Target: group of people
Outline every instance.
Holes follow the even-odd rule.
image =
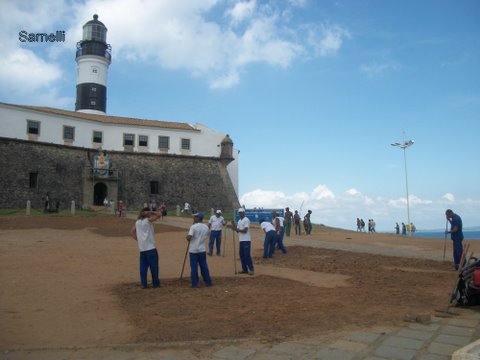
[[[265,235],[264,242],[264,251],[263,258],[272,258],[276,248],[284,253],[287,252],[285,247],[283,243],[283,239],[285,232],[286,216],[285,218],[277,215],[276,211],[273,210],[271,222],[267,219],[260,219],[260,228],[264,231]],[[291,228],[291,218],[290,213],[290,226]],[[289,212],[288,208],[285,210]],[[285,215],[288,213],[286,211]],[[290,235],[288,232],[288,236]]]
[[[356,223],[358,232],[365,232],[365,227],[366,225],[363,219],[357,218]],[[376,221],[375,223],[374,219],[368,219],[368,232],[371,233],[375,233],[376,231]]]
[[[221,210],[217,210],[215,214],[211,216],[207,224],[203,224],[204,216],[203,212],[198,212],[193,214],[193,225],[190,226],[186,239],[188,242],[187,250],[189,255],[191,274],[191,287],[196,288],[199,284],[199,269],[205,286],[211,286],[212,282],[207,263],[207,253],[205,243],[209,233],[210,235],[208,246],[208,255],[212,256],[214,247],[218,256],[221,252],[222,228],[226,223],[222,215]],[[152,278],[152,286],[155,288],[160,287],[159,270],[159,260],[155,242],[154,229],[153,222],[159,219],[163,216],[161,207],[153,211],[150,207],[145,207],[140,212],[137,219],[130,232],[133,239],[137,241],[140,254],[140,282],[142,288],[147,288],[147,277],[149,268]],[[239,239],[239,251],[242,268],[241,274],[247,274],[254,275],[254,268],[251,253],[250,220],[245,216],[245,210],[241,207],[238,211],[240,218],[234,229],[238,235]]]
[[[407,234],[414,236],[417,229],[413,223],[411,222],[412,223],[407,223],[405,226],[405,223],[402,223],[402,236],[407,236]],[[400,235],[400,225],[397,224],[399,223],[395,223],[395,234]]]
[[[408,233],[410,236],[414,236],[416,229],[415,224],[414,226],[413,222],[409,223],[406,224],[402,222],[401,228],[401,232],[402,236],[407,236]],[[397,221],[395,226],[395,230],[397,235],[401,234],[400,233],[400,226]]]
[[[218,256],[221,252],[222,228],[226,224],[221,211],[217,210],[210,218],[207,225],[203,223],[204,213],[198,212],[193,214],[193,222],[186,237],[188,244],[187,250],[189,254],[191,274],[191,288],[198,288],[199,280],[198,267],[205,286],[212,286],[212,280],[208,268],[205,243],[210,232],[210,238],[208,244],[209,256],[213,255],[214,245]],[[140,253],[140,282],[142,288],[147,288],[147,273],[150,268],[153,288],[160,287],[159,270],[159,260],[155,242],[153,222],[163,216],[161,207],[155,210],[147,206],[141,210],[135,223],[131,230],[131,235],[137,242]],[[283,243],[283,236],[286,229],[290,232],[290,227],[286,225],[293,220],[294,225],[297,212],[292,216],[291,212],[286,208],[285,217],[278,216],[276,212],[272,212],[272,220],[260,219],[260,227],[265,232],[263,258],[271,258],[277,248],[285,254],[287,251]],[[245,208],[238,209],[239,219],[237,223],[232,223],[232,229],[238,234],[239,244],[239,252],[242,269],[240,273],[254,275],[254,268],[251,251],[250,221],[245,215]],[[463,252],[463,228],[462,219],[450,209],[447,209],[445,214],[451,230],[445,229],[445,235],[450,234],[453,244],[453,250],[454,268],[458,270]],[[306,216],[311,214],[310,209]],[[400,228],[397,222],[396,229]]]

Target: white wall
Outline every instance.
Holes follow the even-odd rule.
[[[107,123],[86,120],[22,108],[5,104],[0,104],[0,136],[10,138],[29,140],[27,132],[27,120],[40,121],[40,133],[36,141],[59,144],[65,144],[63,137],[63,126],[71,126],[75,128],[75,139],[69,145],[87,148],[95,148],[93,141],[93,131],[101,131],[103,135],[103,143],[100,148],[109,151],[124,151],[123,136],[126,133],[135,135],[135,144],[134,151],[154,153],[160,153],[158,146],[158,136],[168,136],[170,140],[170,147],[168,154],[199,156],[219,157],[221,152],[220,144],[226,135],[200,124],[195,124],[195,130],[187,130]],[[238,151],[234,150],[234,155],[235,160],[228,165],[227,169],[238,196]],[[138,135],[148,135],[148,148],[142,148],[138,146]],[[187,152],[181,150],[181,138],[190,138],[191,150]]]

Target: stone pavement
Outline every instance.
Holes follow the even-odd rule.
[[[176,360],[182,359],[191,360],[205,359],[224,360],[263,360],[272,359],[285,360],[289,359],[314,360],[375,360],[388,359],[409,360],[413,359],[424,360],[446,360],[451,358],[454,352],[480,338],[480,308],[449,308],[449,314],[440,317],[434,316],[427,324],[405,322],[405,326],[399,328],[377,329],[344,333],[334,339],[318,338],[284,339],[273,342],[268,342],[251,339],[232,341],[220,341],[187,343],[114,345],[110,346],[77,348],[15,350],[5,351],[0,357],[5,360],[34,359],[58,360],[63,359],[96,359],[129,360],[137,359]],[[480,359],[480,352],[477,351],[475,356],[467,359]]]

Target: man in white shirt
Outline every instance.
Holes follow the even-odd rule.
[[[208,223],[208,226],[210,230],[209,247],[209,253],[210,257],[213,253],[213,247],[216,243],[216,256],[220,255],[221,251],[222,228],[225,224],[225,221],[222,215],[221,210],[217,210],[215,215],[211,216]]]
[[[274,251],[274,246],[276,234],[275,228],[271,223],[264,219],[260,220],[260,225],[265,234],[264,245],[264,253],[263,258],[272,258]]]
[[[239,234],[239,251],[242,268],[241,274],[247,274],[254,275],[254,269],[253,262],[251,256],[251,239],[249,229],[250,225],[250,221],[245,215],[245,209],[241,208],[238,211],[240,218],[237,224],[236,232]]]
[[[136,222],[131,230],[131,235],[137,242],[140,253],[140,272],[141,288],[147,288],[147,277],[148,269],[150,268],[152,279],[153,287],[156,288],[160,287],[159,272],[159,259],[155,241],[154,227],[153,222],[161,217],[161,213],[152,211],[148,207],[144,207],[140,212]]]
[[[189,251],[191,274],[191,288],[197,288],[199,283],[198,268],[199,266],[205,286],[212,286],[212,281],[209,272],[206,257],[205,241],[208,235],[209,229],[207,225],[203,224],[203,220],[204,216],[202,212],[193,213],[194,223],[190,228],[186,238],[189,243]]]

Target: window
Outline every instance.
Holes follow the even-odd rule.
[[[153,194],[159,194],[159,182],[157,181],[151,181],[150,184],[150,193]]]
[[[103,141],[103,133],[100,131],[93,131],[93,143],[102,143]]]
[[[124,134],[124,138],[123,143],[124,146],[134,146],[134,138],[135,138],[134,134]]]
[[[190,139],[188,139],[182,138],[181,141],[181,149],[184,150],[190,150]]]
[[[29,173],[29,188],[31,189],[35,189],[37,188],[38,180],[38,172],[33,172]]]
[[[139,146],[146,147],[148,146],[148,136],[143,135],[139,135]]]
[[[40,129],[40,123],[39,121],[27,120],[27,134],[30,134],[39,135]]]
[[[92,106],[96,106],[96,100],[90,100],[90,105]]]
[[[72,141],[74,140],[75,128],[70,126],[64,126],[63,129],[63,139],[66,140]]]
[[[159,149],[169,149],[169,137],[167,136],[159,136],[158,139],[158,145]]]

